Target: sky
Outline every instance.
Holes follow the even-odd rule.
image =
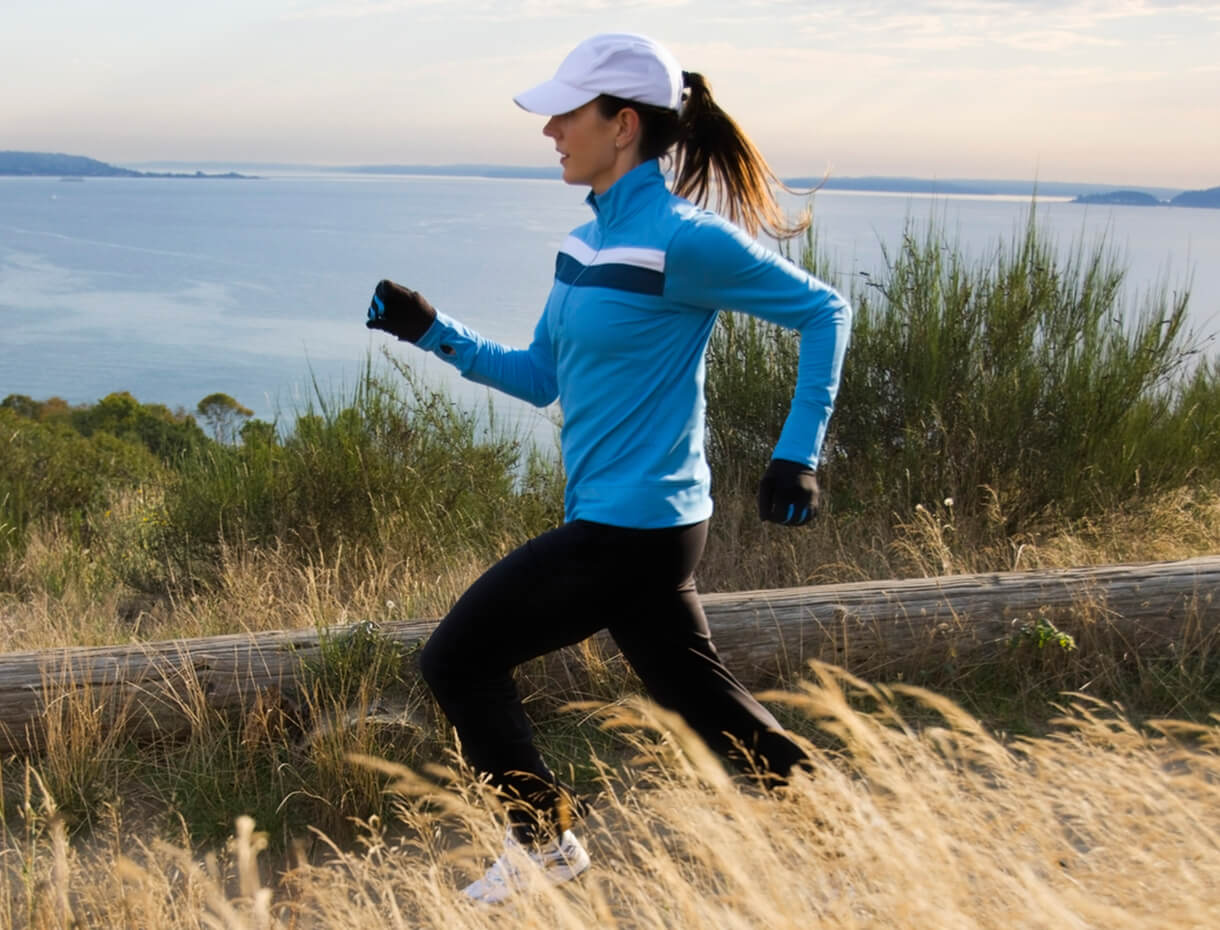
[[[214,0],[191,4],[152,0],[0,0],[0,149],[65,152],[122,164],[157,161],[285,162],[333,165],[483,163],[549,166],[556,158],[539,117],[517,109],[511,95],[549,77],[572,46],[591,33],[615,31],[645,32],[669,46],[685,69],[704,73],[718,99],[783,175],[1031,179],[1187,188],[1220,186],[1220,3],[1165,0],[343,0]]]

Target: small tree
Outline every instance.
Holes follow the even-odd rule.
[[[10,394],[0,402],[0,408],[11,410],[19,416],[30,420],[38,419],[41,404],[26,395]]]
[[[243,444],[247,446],[261,445],[270,447],[276,443],[277,434],[275,425],[260,419],[247,420],[239,430],[239,434]]]
[[[197,404],[197,413],[208,426],[215,441],[225,444],[233,444],[240,433],[240,424],[253,416],[253,411],[241,404],[229,395],[217,392],[206,396]]]

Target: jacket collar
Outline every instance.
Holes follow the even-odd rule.
[[[606,191],[599,195],[590,192],[585,199],[594,212],[599,225],[608,228],[628,219],[635,213],[658,191],[666,191],[665,180],[656,158],[643,162],[619,178]]]

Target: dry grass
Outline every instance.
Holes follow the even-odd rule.
[[[988,506],[974,514],[962,514],[951,498],[904,514],[848,516],[829,513],[801,532],[758,522],[753,499],[742,494],[718,498],[706,556],[700,568],[700,587],[704,592],[749,590],[830,583],[1004,571],[1024,571],[1117,563],[1173,560],[1220,553],[1220,492],[1212,486],[1195,486],[1135,500],[1130,505],[1085,519],[1069,520],[1052,510],[1015,533],[1009,529],[1009,508],[995,493],[988,493]]]
[[[562,888],[540,888],[504,907],[484,908],[462,900],[455,890],[498,854],[502,829],[468,780],[379,765],[401,799],[393,823],[365,823],[361,843],[295,862],[272,880],[254,824],[243,818],[227,848],[212,856],[125,832],[117,817],[87,845],[71,847],[53,810],[31,810],[22,830],[6,830],[7,884],[0,884],[0,919],[12,927],[300,928],[877,927],[1214,928],[1220,909],[1220,724],[1188,728],[1166,724],[1160,733],[1139,732],[1106,708],[1082,701],[1067,709],[1054,735],[1002,745],[952,703],[920,690],[883,691],[823,667],[798,691],[774,695],[817,722],[836,748],[821,754],[814,773],[775,796],[760,795],[726,779],[718,765],[705,758],[673,722],[643,706],[619,706],[607,724],[639,730],[640,757],[631,765],[605,771],[603,792],[581,832],[595,864],[585,878]],[[913,728],[904,723],[903,709],[939,714],[939,725]]]
[[[143,593],[124,584],[107,567],[107,558],[85,549],[53,525],[31,528],[28,546],[6,567],[12,590],[0,594],[0,652],[215,635],[233,632],[312,628],[369,620],[439,617],[489,563],[467,550],[456,551],[440,567],[419,565],[409,552],[388,547],[376,553],[345,551],[301,563],[297,554],[274,549],[225,547],[213,587],[172,595]],[[703,592],[747,590],[852,581],[1175,559],[1220,552],[1220,492],[1207,486],[1170,492],[1088,520],[1069,521],[1048,512],[1039,528],[1007,533],[1004,504],[996,499],[986,512],[966,518],[949,502],[880,520],[829,515],[801,532],[758,523],[753,499],[742,494],[720,497],[699,579]],[[497,548],[502,555],[522,540],[504,539]]]
[[[777,797],[761,797],[729,781],[666,721],[658,740],[652,712],[618,699],[634,685],[618,662],[587,662],[579,681],[560,680],[544,666],[528,668],[522,682],[548,759],[590,786],[600,761],[602,793],[582,831],[596,866],[582,881],[490,912],[471,907],[454,892],[498,854],[502,830],[468,773],[437,775],[429,767],[454,749],[430,701],[417,689],[405,694],[404,720],[379,721],[384,681],[367,678],[357,656],[339,661],[306,697],[306,733],[274,703],[231,719],[209,708],[200,688],[186,693],[191,734],[149,744],[121,739],[97,722],[107,696],[79,689],[53,703],[41,752],[0,760],[0,927],[632,927],[1115,927],[1217,926],[1220,719],[1153,728],[1079,697],[1049,737],[1005,740],[935,694],[865,685],[822,669],[804,685],[773,698],[784,722],[826,748],[814,776]],[[7,575],[19,582],[0,602],[0,649],[28,649],[439,615],[485,565],[470,555],[423,573],[404,552],[299,561],[274,550],[227,549],[214,589],[155,598],[115,584],[103,564],[47,527],[37,533]],[[700,584],[706,590],[1178,558],[1220,551],[1220,495],[1195,488],[1082,523],[1047,518],[1044,531],[1005,536],[1003,506],[967,521],[947,502],[869,528],[831,515],[806,533],[757,525],[748,500],[722,501]],[[1111,678],[1132,711],[1189,706],[1193,719],[1206,720],[1216,692],[1214,633],[1197,632],[1172,665],[1136,656],[1138,668],[1096,665],[1111,654],[1085,648],[1026,666],[1016,662],[947,689],[992,727],[1015,713],[1044,715],[1046,698],[1087,673],[1092,689]],[[603,735],[588,718],[613,712],[635,737]],[[422,779],[393,764],[359,765],[354,759],[389,756],[430,774]],[[556,703],[592,697],[600,710],[560,713]],[[236,837],[226,846],[216,839],[237,822]],[[378,792],[389,782],[399,791],[397,802]]]
[[[410,560],[389,551],[376,560],[367,553],[351,557],[341,551],[335,559],[320,558],[303,565],[278,550],[228,548],[224,553],[215,585],[210,590],[170,595],[140,593],[111,578],[99,580],[88,572],[63,571],[48,585],[48,566],[74,565],[73,543],[61,537],[35,532],[28,548],[10,572],[24,583],[17,593],[0,594],[0,652],[161,640],[272,630],[308,629],[371,620],[439,617],[486,566],[466,552],[448,563],[444,574],[418,572]]]

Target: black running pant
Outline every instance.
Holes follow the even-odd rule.
[[[500,787],[526,794],[522,779],[553,785],[555,780],[538,752],[514,682],[513,669],[528,660],[581,641],[606,628],[657,704],[676,712],[716,751],[744,764],[781,777],[806,756],[774,719],[730,673],[716,653],[696,590],[693,574],[707,539],[707,523],[656,530],[629,529],[576,520],[527,542],[492,567],[465,592],[429,639],[420,656],[421,672],[457,732],[469,763]],[[743,759],[737,747],[745,747],[751,757]]]

